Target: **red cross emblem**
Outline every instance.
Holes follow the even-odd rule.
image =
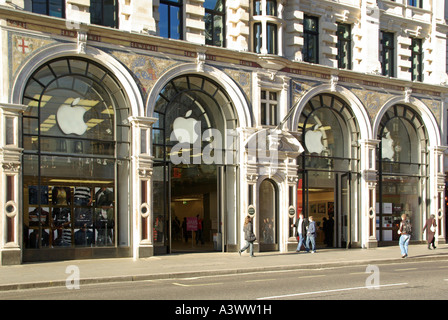
[[[28,51],[29,47],[27,44],[27,40],[26,42],[24,38],[20,38],[22,39],[18,39],[18,47],[20,52],[21,50],[23,54],[27,53],[29,50]]]

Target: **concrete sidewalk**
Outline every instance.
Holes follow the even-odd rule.
[[[273,252],[256,254],[256,258],[250,258],[247,253],[243,253],[241,257],[236,253],[194,253],[176,254],[152,257],[135,261],[131,258],[62,261],[58,262],[32,263],[14,266],[0,266],[0,291],[59,286],[66,286],[66,280],[71,274],[67,267],[74,266],[79,267],[80,285],[87,284],[124,281],[131,281],[180,278],[268,271],[337,267],[339,266],[396,263],[411,263],[417,261],[448,260],[448,244],[438,245],[437,250],[428,250],[426,245],[409,245],[409,258],[402,260],[398,246],[369,249],[320,249],[316,254],[306,253],[283,253]]]

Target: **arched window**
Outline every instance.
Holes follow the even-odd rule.
[[[168,244],[168,239],[170,216],[176,214],[183,219],[182,215],[186,215],[186,210],[175,212],[175,204],[169,201],[175,198],[180,201],[182,195],[186,195],[193,190],[198,190],[203,186],[202,194],[216,191],[217,179],[217,165],[226,164],[230,157],[233,162],[234,135],[227,135],[229,129],[234,129],[238,126],[235,108],[232,101],[222,87],[213,81],[205,77],[191,74],[177,77],[169,81],[160,92],[154,107],[154,117],[158,119],[154,124],[152,130],[152,141],[154,161],[153,186],[154,193],[153,198],[154,243],[158,247],[163,247]],[[198,202],[203,203],[209,201],[207,197],[195,197]],[[182,199],[192,199],[191,195]],[[215,217],[217,222],[220,217]]]
[[[129,168],[129,104],[123,90],[113,75],[98,64],[84,59],[67,57],[53,60],[38,68],[29,79],[23,94],[23,104],[29,106],[23,116],[23,127],[22,144],[24,149],[23,164],[24,222],[24,243],[26,248],[82,247],[128,245],[128,181],[127,177]]]
[[[395,105],[386,112],[381,120],[377,139],[381,141],[378,149],[377,166],[379,173],[379,185],[377,189],[378,211],[381,222],[379,226],[380,231],[379,236],[379,241],[387,241],[398,240],[397,230],[401,219],[401,214],[407,214],[413,225],[413,231],[412,239],[421,239],[422,222],[425,205],[430,205],[426,201],[425,191],[429,192],[427,185],[428,167],[428,154],[427,150],[428,144],[428,136],[423,121],[419,114],[407,105]]]
[[[358,235],[357,222],[359,218],[357,208],[359,173],[359,141],[360,134],[357,119],[350,107],[343,99],[331,94],[325,93],[313,96],[304,107],[299,118],[298,130],[302,138],[302,144],[305,149],[299,160],[299,183],[302,187],[297,190],[301,195],[298,199],[297,208],[303,208],[305,216],[312,216],[320,227],[330,220],[332,227],[325,234],[317,237],[317,243],[321,245],[347,247],[352,243],[358,241]]]
[[[334,95],[326,94],[322,94],[314,97],[307,103],[302,112],[299,121],[298,130],[302,135],[302,139],[305,150],[304,157],[305,161],[304,166],[322,169],[333,170],[340,170],[345,171],[350,170],[350,158],[358,158],[358,154],[357,142],[359,138],[359,131],[357,122],[353,113],[347,104],[342,100]]]
[[[278,250],[278,191],[275,182],[269,179],[264,179],[259,187],[259,220],[258,224],[259,228],[259,241],[262,251],[266,250]]]

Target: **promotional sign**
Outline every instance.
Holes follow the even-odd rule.
[[[197,231],[198,229],[198,221],[197,217],[187,217],[187,231]]]

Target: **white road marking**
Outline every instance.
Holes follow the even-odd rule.
[[[186,284],[176,283],[172,283],[173,285],[185,287],[196,287],[203,286],[220,285],[224,283],[211,283],[195,284]]]
[[[276,281],[276,279],[257,279],[255,280],[246,280],[245,282],[249,283],[253,282],[257,282],[272,281]]]
[[[303,276],[297,277],[301,279],[308,278],[315,278],[320,277],[324,277],[327,275],[311,275],[307,276]]]
[[[393,271],[405,271],[418,270],[418,268],[404,268],[400,269],[396,269]]]
[[[368,289],[368,287],[364,286],[362,287],[345,288],[339,289],[328,290],[309,292],[299,293],[283,295],[266,297],[257,298],[257,300],[264,300],[275,299],[291,297],[298,296],[310,295],[328,293],[346,291],[357,290],[364,289]],[[394,284],[380,285],[376,287],[378,288],[382,287],[386,287],[399,286],[406,285],[409,283],[396,283],[398,284]]]

